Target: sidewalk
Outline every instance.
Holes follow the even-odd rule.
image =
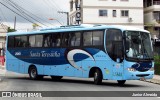
[[[3,80],[5,76],[6,70],[5,71],[5,66],[1,66],[0,64],[0,82],[3,81]]]
[[[144,81],[156,84],[159,84],[160,86],[160,75],[154,75],[153,79],[145,80]]]

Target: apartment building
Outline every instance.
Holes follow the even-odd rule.
[[[143,29],[144,27],[143,7],[143,0],[70,0],[70,24],[82,24],[80,23],[87,24],[99,24],[118,25],[123,25],[136,27],[141,28]]]
[[[8,26],[1,24],[0,25],[0,56],[2,56],[5,48],[6,39],[6,35],[8,27]]]
[[[149,30],[152,34],[152,38],[155,39],[160,38],[160,0],[143,0],[144,4],[144,21],[145,29]]]

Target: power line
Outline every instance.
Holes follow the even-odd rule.
[[[17,5],[17,7],[20,11],[24,13],[28,16],[40,23],[41,23],[40,20],[44,21],[46,21],[41,18],[30,12],[20,6],[14,2],[10,0],[9,1],[15,5],[16,7]],[[32,16],[33,16],[33,17],[32,18]],[[34,19],[34,17],[35,17],[35,18]],[[48,22],[47,21],[47,23],[48,23]],[[50,24],[50,23],[49,22],[49,24]],[[52,25],[52,24],[51,23],[51,25]]]
[[[37,19],[42,20],[47,23],[54,26],[55,25],[48,21],[48,16],[44,15],[40,17],[39,17],[36,15],[22,8],[25,12],[30,13],[30,15],[31,15],[37,18]],[[25,7],[30,7],[30,9],[33,8],[34,6],[33,7],[30,7],[30,2],[28,2],[26,1],[24,2],[22,0],[18,2],[21,2],[22,4],[25,4]],[[37,8],[32,10],[39,10],[35,12],[42,12]],[[29,6],[27,4],[29,4]],[[43,18],[43,19],[42,19]],[[45,20],[44,20],[45,19]]]
[[[57,13],[60,10],[56,6],[52,4],[52,2],[50,2],[49,0],[47,1],[46,0],[43,0],[45,4],[47,5],[48,7],[53,8],[53,6]],[[58,14],[58,18],[63,19],[63,17]],[[56,19],[60,22],[57,18]],[[62,21],[64,23],[64,22]],[[48,1],[49,1],[49,2]],[[50,3],[49,3],[50,2]]]
[[[28,19],[24,17],[10,8],[1,2],[0,3],[1,4],[5,7],[13,12],[23,18],[32,23],[33,23],[35,22],[31,21]]]
[[[8,0],[9,5],[11,6],[21,13],[23,16],[31,18],[31,19],[36,21],[37,22],[38,22],[43,25],[46,26],[48,26],[44,24],[30,15],[24,11],[24,7],[23,9],[22,7],[18,5],[14,2],[10,0]],[[5,1],[6,1],[7,0],[5,0]]]

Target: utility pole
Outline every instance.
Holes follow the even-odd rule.
[[[57,12],[60,13],[68,15],[67,16],[67,25],[69,25],[69,12],[59,11]]]
[[[15,15],[14,24],[14,30],[16,30],[16,17]]]

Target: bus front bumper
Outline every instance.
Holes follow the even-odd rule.
[[[147,79],[152,79],[154,75],[154,71],[140,72],[137,71],[133,72],[129,71],[127,72],[126,72],[123,78],[125,79],[123,80],[134,80]]]

